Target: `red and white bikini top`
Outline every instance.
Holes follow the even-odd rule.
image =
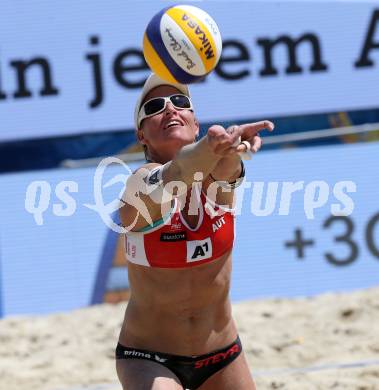
[[[181,213],[179,201],[175,198],[175,204],[167,219],[162,219],[160,224],[145,231],[125,233],[125,247],[126,259],[133,263],[150,267],[173,268],[187,268],[210,262],[217,259],[232,248],[234,240],[234,222],[235,216],[232,209],[217,205],[202,192],[197,191],[199,218],[196,228],[191,228],[184,219]]]

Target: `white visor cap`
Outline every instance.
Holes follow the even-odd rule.
[[[135,108],[134,115],[135,128],[138,130],[138,114],[140,110],[142,103],[149,92],[153,89],[159,86],[163,85],[167,85],[172,86],[179,90],[183,94],[190,97],[190,94],[188,86],[184,84],[172,83],[162,79],[153,73],[147,78],[140,95],[137,100]]]

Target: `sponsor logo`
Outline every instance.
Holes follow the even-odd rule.
[[[173,242],[186,240],[187,236],[185,231],[181,232],[173,233],[161,233],[160,240],[160,241]]]
[[[137,257],[136,256],[136,245],[131,243],[126,239],[126,249],[127,255],[132,257],[133,258]]]
[[[169,359],[161,358],[157,355],[155,353],[154,357],[157,362],[163,363],[167,361]]]
[[[174,214],[171,220],[171,222],[169,226],[171,231],[179,231],[183,230],[183,226],[180,220],[180,218],[178,214]]]
[[[171,229],[173,230],[177,230],[182,229],[182,224],[180,223],[172,223],[171,225]]]
[[[141,351],[131,350],[126,350],[125,352],[124,350],[124,355],[128,357],[145,358],[150,359],[152,358],[151,354],[142,352]]]
[[[188,27],[189,27],[194,30],[195,33],[200,41],[202,46],[200,50],[202,51],[205,49],[204,53],[207,60],[211,59],[211,58],[215,57],[211,44],[205,33],[196,22],[192,19],[187,14],[183,14],[182,19],[183,21],[187,22]]]
[[[240,346],[237,344],[235,344],[225,352],[221,352],[207,358],[199,360],[195,362],[195,369],[197,369],[208,366],[209,365],[215,364],[225,360],[231,356],[239,352],[240,352]]]
[[[188,241],[186,242],[187,246],[187,262],[192,262],[199,261],[205,259],[211,258],[212,256],[212,243],[210,238],[209,237],[203,240]]]
[[[162,167],[158,167],[158,168],[152,170],[147,177],[147,183],[151,185],[154,185],[160,183],[162,179]]]

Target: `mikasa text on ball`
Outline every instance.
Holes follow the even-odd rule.
[[[146,61],[153,72],[167,81],[175,83],[189,84],[198,81],[213,70],[217,64],[221,55],[222,47],[222,41],[219,29],[215,21],[204,11],[196,7],[188,5],[176,5],[162,10],[153,17],[146,28],[143,41],[143,51]]]

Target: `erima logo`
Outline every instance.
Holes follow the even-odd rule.
[[[160,356],[154,355],[156,361],[161,362],[159,363],[163,363],[167,361],[169,359],[162,358],[158,357]]]
[[[130,356],[140,358],[144,358],[151,359],[151,355],[148,353],[144,353],[139,351],[133,350],[126,350],[128,351],[124,351],[124,353],[126,356]]]

